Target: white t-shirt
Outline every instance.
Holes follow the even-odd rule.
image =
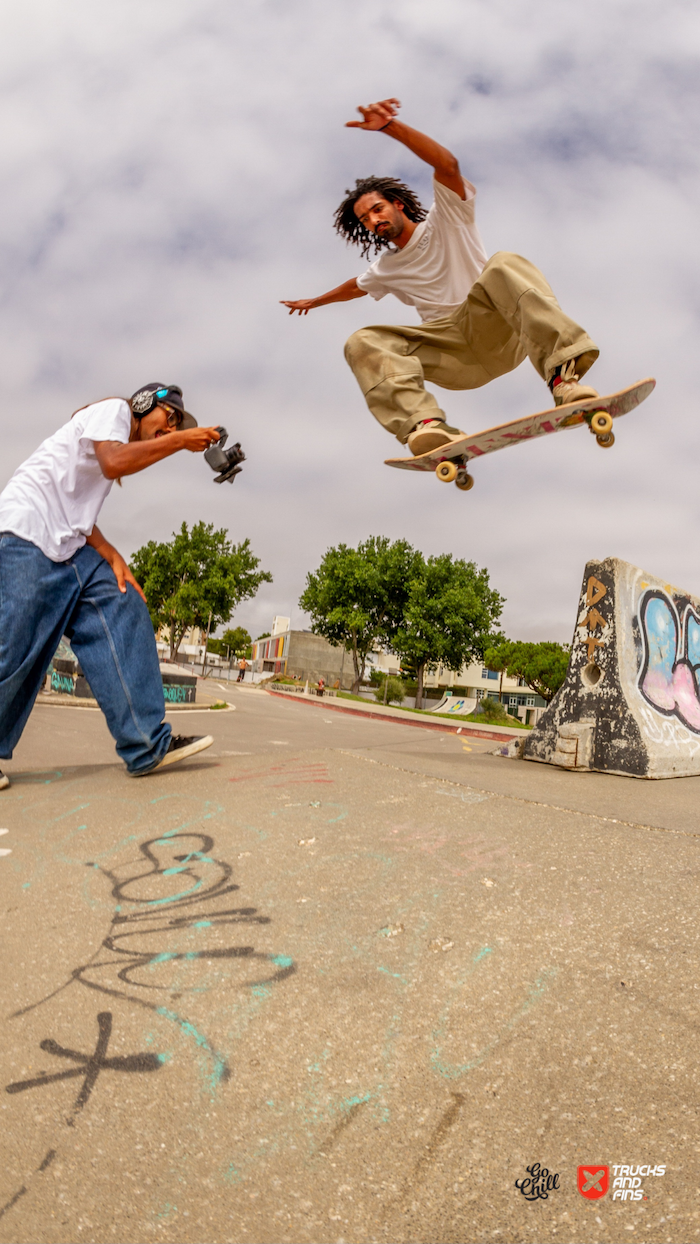
[[[64,562],[85,544],[86,537],[91,534],[102,506],[113,484],[102,473],[94,449],[94,441],[113,441],[128,443],[131,427],[131,411],[126,401],[114,398],[90,405],[79,412],[41,445],[15,472],[0,496],[0,532],[10,532],[36,545],[51,561]]]
[[[475,222],[474,205],[476,190],[472,184],[464,180],[466,200],[462,200],[454,191],[434,180],[435,200],[425,220],[418,225],[404,249],[384,250],[377,259],[357,280],[357,286],[378,300],[390,293],[406,304],[416,307],[423,321],[436,319],[448,315],[465,301],[472,286],[482,272],[488,258]]]

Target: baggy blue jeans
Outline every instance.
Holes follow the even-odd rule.
[[[164,722],[165,706],[154,633],[147,607],[131,585],[122,594],[110,565],[88,544],[66,562],[52,562],[36,545],[9,533],[0,533],[0,758],[10,758],[24,728],[61,637],[66,634],[104,715],[118,752],[131,774],[138,775],[154,768],[167,752],[171,736],[171,727]]]

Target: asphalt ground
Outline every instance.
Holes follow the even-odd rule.
[[[216,745],[193,761],[136,781],[124,773],[98,710],[37,706],[8,771],[13,785],[0,795],[3,939],[0,1241],[251,1241],[255,1242],[692,1241],[700,1235],[697,922],[700,778],[658,783],[580,774],[490,755],[491,741],[361,718],[247,689],[206,690],[236,705],[233,712],[172,715],[176,731],[214,733]],[[640,1179],[642,1200],[613,1200],[613,1165],[666,1170]],[[559,1177],[547,1197],[528,1200],[516,1186],[535,1162]],[[608,1194],[591,1201],[577,1191],[577,1167],[611,1168]]]

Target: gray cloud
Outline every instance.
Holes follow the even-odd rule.
[[[429,5],[310,0],[189,3],[178,0],[59,6],[31,1],[3,14],[0,44],[0,375],[4,452],[0,481],[79,404],[158,378],[179,382],[200,420],[224,424],[243,442],[250,460],[234,488],[216,487],[201,460],[181,455],[112,491],[102,525],[125,553],[200,517],[228,527],[234,539],[246,536],[276,579],[236,618],[257,633],[276,611],[301,620],[296,604],[305,577],[329,544],[377,533],[406,537],[427,552],[450,551],[485,565],[508,602],[504,622],[514,636],[569,638],[581,568],[587,557],[617,554],[698,592],[700,563],[692,535],[696,530],[698,271],[698,15],[691,3],[590,2],[585,9],[548,0],[437,0]],[[468,494],[382,466],[396,448],[368,414],[341,352],[344,340],[358,325],[415,318],[392,299],[326,308],[301,321],[287,316],[277,299],[315,294],[362,270],[363,264],[331,231],[332,211],[354,177],[381,170],[406,178],[428,200],[429,172],[388,138],[342,129],[358,102],[398,94],[405,119],[452,147],[478,190],[478,217],[487,248],[520,250],[544,269],[565,309],[585,324],[602,349],[592,378],[603,392],[654,373],[658,393],[621,425],[615,450],[603,454],[583,431],[524,446],[478,463],[476,488]],[[547,391],[527,364],[480,392],[442,395],[451,420],[471,430],[547,406]]]

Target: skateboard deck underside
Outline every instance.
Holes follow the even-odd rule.
[[[503,423],[416,457],[387,459],[384,464],[402,469],[434,472],[437,464],[448,459],[463,458],[467,461],[518,443],[585,424],[585,413],[605,410],[615,419],[631,411],[650,395],[655,386],[655,379],[648,378],[616,393],[549,409],[530,416]]]

